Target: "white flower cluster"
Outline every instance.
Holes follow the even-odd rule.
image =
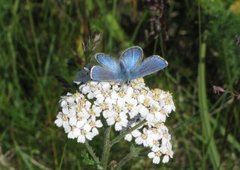
[[[162,90],[158,89],[151,90],[145,86],[144,80],[141,78],[131,81],[130,84],[119,85],[118,83],[98,82],[91,81],[79,86],[79,91],[74,94],[69,93],[60,100],[60,102],[62,109],[58,114],[55,123],[58,127],[63,127],[69,138],[77,138],[77,141],[83,143],[87,140],[91,140],[99,133],[97,128],[101,128],[103,125],[100,118],[104,118],[108,126],[114,126],[115,131],[123,131],[138,124],[138,122],[145,120],[145,124],[125,136],[125,140],[130,141],[134,141],[136,144],[151,148],[151,151],[148,155],[149,158],[153,159],[153,163],[158,164],[161,157],[164,164],[173,156],[172,146],[170,142],[171,138],[167,128],[164,124],[166,118],[175,108],[171,94]]]

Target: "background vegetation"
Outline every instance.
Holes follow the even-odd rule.
[[[154,166],[144,153],[127,164],[123,169],[240,169],[240,135],[239,131],[240,123],[240,94],[240,0],[234,0],[185,0],[181,1],[173,0],[166,1],[162,0],[84,0],[21,0],[0,0],[0,7],[0,128],[0,169],[95,169],[83,145],[78,144],[75,140],[68,140],[63,130],[56,127],[53,123],[59,108],[58,101],[65,92],[69,90],[62,83],[62,77],[71,83],[79,69],[92,60],[92,55],[97,52],[105,52],[117,57],[121,51],[132,45],[140,45],[144,49],[145,57],[154,53],[163,56],[169,63],[169,67],[163,72],[145,78],[150,87],[158,87],[172,92],[177,110],[169,118],[166,123],[173,137],[174,157],[168,164]],[[129,144],[123,142],[117,146],[111,156],[111,160],[118,161],[129,152]],[[101,153],[102,144],[100,136],[92,143],[95,147],[97,154]],[[93,40],[100,32],[101,38],[97,42]],[[213,93],[213,86],[222,93]],[[217,88],[216,85],[225,89]]]

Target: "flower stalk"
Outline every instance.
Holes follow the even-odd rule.
[[[110,147],[111,147],[115,144],[117,143],[122,139],[128,134],[132,132],[140,127],[145,123],[147,122],[144,120],[138,123],[138,124],[131,128],[125,131],[118,136],[110,142]]]
[[[137,148],[132,146],[130,149],[130,153],[129,153],[123,158],[115,165],[114,169],[118,170],[128,162],[135,157],[137,157],[142,149],[143,148]]]
[[[102,158],[101,163],[103,167],[103,170],[106,170],[108,165],[108,163],[110,152],[110,140],[111,130],[111,126],[109,127],[107,127],[105,133],[104,145],[102,154]]]
[[[123,165],[124,165],[133,158],[133,156],[131,152],[129,153],[121,160],[119,162],[115,167],[114,169],[119,170],[120,170]]]
[[[97,165],[98,167],[98,169],[102,169],[101,165],[100,167],[100,163],[99,159],[95,154],[92,148],[89,144],[87,140],[85,143],[85,146],[88,151],[88,152],[91,156]]]

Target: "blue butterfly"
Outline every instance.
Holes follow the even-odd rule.
[[[119,82],[121,83],[128,82],[131,80],[146,76],[152,74],[161,70],[168,66],[168,64],[166,60],[157,55],[153,55],[149,57],[142,61],[143,57],[143,51],[141,47],[137,46],[134,46],[129,48],[122,52],[122,53],[119,60],[117,60],[110,56],[103,53],[99,53],[95,54],[95,58],[100,65],[93,66],[90,71],[90,78],[95,81]]]

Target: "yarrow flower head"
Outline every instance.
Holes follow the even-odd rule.
[[[58,127],[63,127],[69,138],[74,139],[81,143],[85,143],[87,140],[91,140],[99,134],[99,128],[103,128],[103,123],[101,120],[105,121],[108,126],[113,126],[115,131],[124,131],[136,125],[140,122],[144,121],[145,123],[141,126],[125,136],[125,140],[134,142],[138,145],[150,148],[150,151],[148,157],[153,160],[154,165],[161,162],[165,163],[169,161],[173,156],[172,146],[170,141],[172,136],[168,133],[168,129],[164,124],[170,113],[175,110],[174,102],[170,93],[159,89],[150,90],[145,84],[143,78],[138,78],[140,79],[133,80],[128,84],[121,85],[113,82],[99,82],[91,81],[85,84],[79,85],[79,91],[73,94],[69,93],[61,98],[60,102],[61,110],[58,114],[55,123]]]

